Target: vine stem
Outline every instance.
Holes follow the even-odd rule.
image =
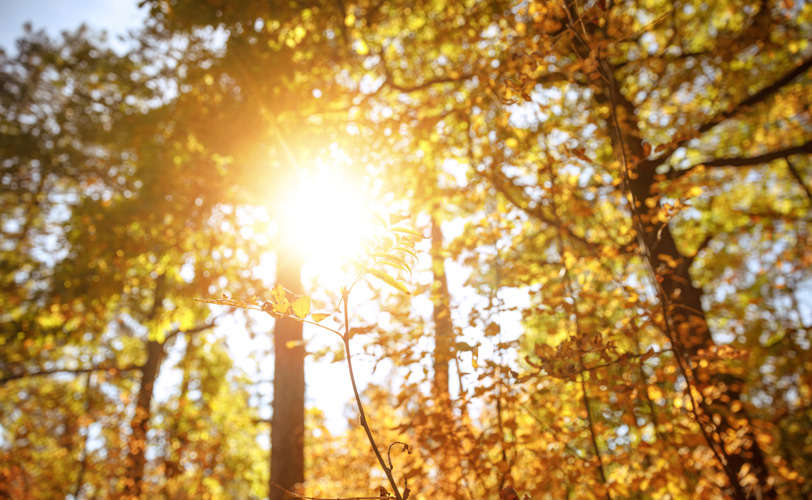
[[[342,298],[344,305],[344,320],[345,332],[342,337],[344,342],[348,369],[355,398],[360,415],[360,422],[365,431],[371,446],[378,460],[388,479],[397,500],[403,500],[398,488],[397,484],[392,474],[392,469],[387,466],[379,450],[373,437],[366,419],[365,413],[355,380],[349,343],[350,335],[350,331],[348,317],[348,302],[349,290],[342,288]]]

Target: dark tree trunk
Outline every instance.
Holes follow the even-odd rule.
[[[756,440],[750,419],[740,398],[743,388],[743,381],[725,370],[724,363],[709,363],[704,367],[695,360],[702,351],[711,351],[715,346],[702,305],[703,290],[693,285],[690,273],[691,260],[680,252],[667,223],[662,223],[658,217],[659,205],[655,176],[656,162],[645,160],[641,135],[632,103],[616,90],[613,96],[616,107],[620,130],[616,130],[612,138],[618,157],[623,147],[629,160],[628,187],[634,199],[633,213],[643,253],[661,290],[667,331],[672,341],[675,354],[693,380],[693,385],[701,395],[697,402],[697,420],[712,447],[720,458],[722,468],[728,477],[732,497],[739,499],[775,498],[775,493],[768,483],[768,473],[763,454]],[[754,488],[745,487],[747,474],[755,475]]]
[[[127,470],[124,498],[140,499],[142,492],[142,483],[146,459],[145,455],[147,443],[146,436],[149,429],[151,413],[151,404],[154,392],[154,384],[158,374],[164,353],[163,343],[150,339],[147,344],[147,361],[141,369],[141,381],[136,403],[135,412],[131,424],[131,435],[128,443]],[[152,320],[159,314],[165,293],[165,278],[161,275],[157,280],[153,305],[147,319]]]
[[[434,391],[437,398],[443,401],[450,401],[449,386],[449,364],[453,357],[454,332],[450,312],[450,298],[445,271],[444,260],[442,253],[443,239],[440,223],[433,217],[431,223],[431,253],[432,269],[434,278],[432,283],[431,296],[433,307],[433,318],[435,330],[435,346],[433,363],[435,375],[434,380]]]
[[[274,337],[275,360],[273,414],[271,424],[271,471],[270,480],[289,490],[293,490],[296,484],[304,481],[304,415],[305,389],[304,366],[304,348],[302,344],[302,322],[283,318],[276,321]],[[302,293],[301,274],[301,259],[290,249],[280,249],[277,259],[277,281],[294,293]],[[270,485],[269,500],[279,500],[289,497],[277,487]]]

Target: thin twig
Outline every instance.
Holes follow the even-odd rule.
[[[390,470],[393,470],[394,468],[392,464],[391,457],[391,450],[394,445],[399,444],[403,445],[404,446],[403,451],[407,451],[410,455],[412,452],[407,443],[396,441],[389,445],[387,456]]]
[[[342,300],[344,304],[344,313],[345,333],[343,337],[345,347],[347,364],[353,390],[360,416],[360,423],[364,429],[370,443],[381,467],[384,471],[389,481],[397,500],[403,500],[390,468],[386,464],[375,442],[366,419],[365,413],[355,380],[349,343],[350,333],[348,315],[348,299],[349,291],[346,289],[342,289]]]

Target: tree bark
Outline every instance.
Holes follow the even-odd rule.
[[[129,452],[126,460],[127,468],[127,475],[125,481],[125,492],[122,498],[131,499],[140,499],[142,492],[142,482],[146,460],[145,455],[147,443],[146,436],[149,428],[151,413],[151,403],[154,392],[154,384],[158,374],[164,353],[164,344],[155,340],[147,340],[147,361],[141,369],[141,382],[136,402],[135,413],[131,422],[131,434],[128,444]],[[153,306],[146,320],[153,320],[160,312],[165,295],[165,277],[160,275],[157,279]]]
[[[435,374],[434,379],[434,391],[437,398],[442,401],[450,401],[449,384],[449,364],[453,357],[454,332],[450,312],[450,297],[445,270],[444,259],[442,255],[443,239],[440,223],[432,216],[431,223],[431,255],[432,269],[434,277],[431,290],[431,298],[433,305],[433,318],[435,329],[435,346],[433,364]]]
[[[304,481],[304,405],[305,401],[304,350],[302,343],[302,323],[288,318],[283,318],[276,321],[274,336],[275,357],[273,414],[271,422],[271,469],[270,480],[291,491],[295,490],[295,485]],[[293,293],[302,293],[301,274],[302,259],[291,248],[282,247],[277,257],[277,281]],[[279,500],[290,497],[271,483],[269,495],[269,500]]]
[[[703,291],[692,283],[690,272],[691,260],[679,251],[668,224],[658,221],[659,195],[656,191],[655,172],[657,165],[644,160],[643,144],[633,104],[620,93],[615,85],[605,90],[615,104],[617,123],[613,128],[612,141],[617,155],[624,151],[628,160],[628,190],[633,196],[632,211],[643,254],[653,273],[653,278],[660,289],[667,330],[677,359],[686,369],[686,374],[698,394],[696,413],[697,421],[715,452],[730,483],[730,494],[736,499],[777,498],[771,486],[763,454],[756,440],[752,425],[740,397],[744,389],[743,381],[733,374],[726,372],[724,364],[711,362],[703,366],[695,361],[702,351],[711,351],[716,345],[709,328],[702,304]],[[748,487],[748,476],[752,483]]]

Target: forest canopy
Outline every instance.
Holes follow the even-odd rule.
[[[812,58],[812,3],[798,0],[639,1],[587,0],[317,0],[307,1],[141,0],[147,22],[114,51],[104,36],[84,26],[57,36],[29,28],[0,63],[0,498],[428,498],[447,499],[673,498],[806,498],[812,496]],[[312,395],[329,393],[344,402],[341,425],[331,425],[325,402]]]

